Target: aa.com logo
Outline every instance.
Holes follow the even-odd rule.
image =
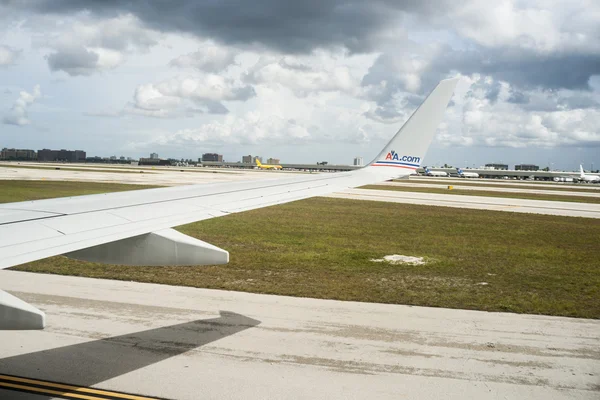
[[[396,161],[408,162],[418,164],[420,164],[420,157],[410,156],[399,156],[396,152],[392,150],[386,155],[385,160]]]

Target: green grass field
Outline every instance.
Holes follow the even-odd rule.
[[[600,204],[600,197],[575,196],[528,193],[502,192],[480,190],[448,189],[413,186],[397,186],[375,185],[365,185],[360,188],[363,189],[395,191],[426,193],[459,195],[476,196],[504,198],[509,198],[535,200],[574,202],[590,203],[595,204]]]
[[[123,267],[80,262],[61,257],[55,257],[16,267],[17,270],[190,286],[297,296],[481,310],[600,318],[600,259],[599,254],[600,220],[409,205],[380,202],[322,198],[315,198],[283,205],[256,210],[183,226],[178,230],[231,251],[231,263],[221,266],[168,267]],[[30,182],[0,182],[1,201],[12,201],[104,190],[116,190],[118,185],[79,183],[69,189],[58,182],[36,182],[40,185],[33,189]],[[430,263],[420,266],[394,265],[369,261],[389,254],[397,254],[426,257]],[[48,196],[40,195],[39,191],[48,191]]]
[[[73,196],[132,190],[147,189],[159,186],[135,185],[125,184],[103,183],[76,182],[68,181],[26,181],[0,180],[0,203],[47,199],[52,198]]]

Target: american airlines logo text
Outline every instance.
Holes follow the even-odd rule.
[[[392,150],[386,155],[385,160],[399,161],[415,163],[416,164],[420,164],[420,157],[410,156],[399,156],[396,152]]]

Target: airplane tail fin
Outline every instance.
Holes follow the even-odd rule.
[[[437,128],[443,117],[459,78],[453,78],[440,81],[436,87],[405,123],[375,159],[366,168],[376,167],[387,171],[389,175],[406,175],[408,170],[414,171],[419,168],[436,132]]]
[[[462,174],[463,172],[464,171],[460,168],[457,168],[457,172],[458,174]]]
[[[580,177],[584,177],[585,174],[583,168],[581,164],[580,165]]]
[[[256,165],[260,167],[261,165],[262,167],[262,163],[257,159],[255,159]]]

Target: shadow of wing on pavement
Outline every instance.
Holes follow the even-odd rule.
[[[199,320],[139,332],[135,332],[109,338],[0,359],[0,374],[6,374],[83,386],[90,386],[159,362],[245,330],[259,325],[260,321],[234,313],[221,311],[218,318]],[[45,398],[36,396],[36,400]]]

